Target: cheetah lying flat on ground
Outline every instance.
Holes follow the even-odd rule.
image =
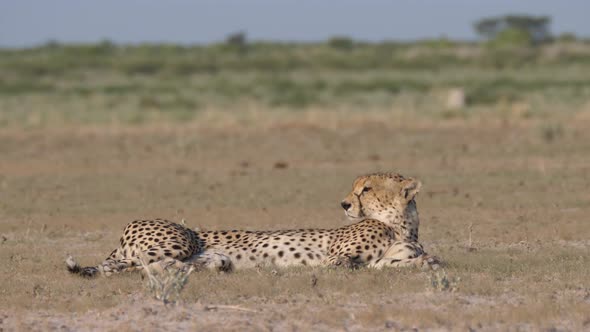
[[[348,217],[357,223],[333,229],[309,229],[266,231],[245,231],[241,230],[196,232],[182,225],[161,219],[133,221],[126,226],[118,248],[99,266],[81,267],[69,256],[66,262],[68,270],[73,273],[88,277],[101,273],[105,275],[142,268],[142,263],[181,267],[192,266],[213,268],[224,271],[268,264],[278,266],[331,266],[345,264],[355,267],[366,266],[375,268],[413,266],[438,267],[436,258],[427,255],[418,241],[419,220],[415,198],[421,187],[420,181],[393,173],[378,173],[359,177],[354,181],[352,190],[341,203]]]

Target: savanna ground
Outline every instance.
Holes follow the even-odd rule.
[[[418,69],[371,71],[360,68],[319,71],[304,68],[285,73],[195,72],[176,78],[168,72],[130,73],[120,70],[92,71],[95,62],[64,72],[24,72],[13,54],[4,55],[6,66],[2,78],[0,148],[0,329],[9,330],[195,330],[400,330],[412,328],[442,330],[464,329],[485,330],[590,329],[590,177],[590,86],[586,62],[554,63],[544,58],[528,66],[488,67],[443,65],[431,71]],[[417,201],[421,219],[420,238],[428,252],[445,260],[444,270],[433,272],[410,269],[381,271],[310,268],[276,270],[264,268],[226,273],[194,272],[176,304],[165,305],[153,299],[139,273],[87,280],[67,274],[63,260],[69,252],[85,265],[100,263],[117,244],[124,225],[133,219],[163,217],[203,229],[273,229],[341,226],[347,222],[339,205],[357,174],[392,170],[421,179],[424,185]],[[465,87],[469,102],[462,111],[444,108],[445,88]],[[18,54],[27,69],[26,58],[45,51],[35,50]],[[450,287],[435,287],[433,281],[450,280]]]

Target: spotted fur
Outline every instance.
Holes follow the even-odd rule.
[[[353,189],[341,203],[347,216],[356,223],[333,229],[308,229],[265,231],[234,230],[196,232],[179,224],[162,219],[133,221],[126,226],[118,248],[100,265],[92,267],[80,267],[70,256],[66,262],[70,272],[88,277],[101,273],[105,275],[142,268],[146,264],[166,264],[177,263],[208,267],[226,271],[263,265],[288,266],[325,266],[336,265],[381,267],[424,266],[436,267],[437,261],[426,254],[418,241],[419,220],[415,198],[421,187],[420,181],[393,173],[379,173],[358,177],[353,184]]]

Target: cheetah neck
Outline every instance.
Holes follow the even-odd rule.
[[[392,227],[399,241],[413,242],[417,242],[418,240],[419,217],[415,201],[412,200],[408,205],[404,211],[403,214],[399,214],[394,217],[393,220],[388,220],[388,224]]]

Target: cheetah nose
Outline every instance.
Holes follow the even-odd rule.
[[[346,201],[342,201],[341,204],[342,208],[346,210],[347,210],[351,207],[351,203],[350,203]]]

